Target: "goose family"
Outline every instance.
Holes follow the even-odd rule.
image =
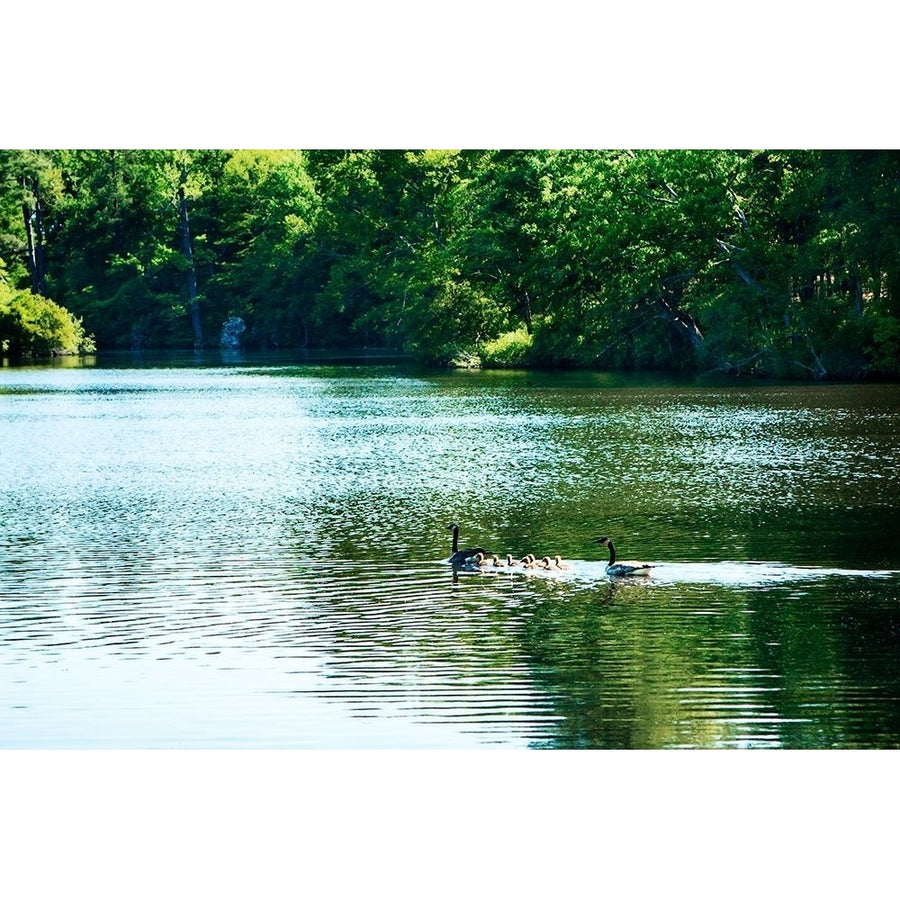
[[[458,545],[459,529],[458,523],[453,523],[447,527],[452,533],[452,541],[451,554],[448,560],[455,568],[483,571],[488,568],[508,568],[521,567],[525,569],[562,570],[572,569],[571,565],[563,561],[559,554],[552,557],[547,555],[539,559],[533,554],[529,553],[518,559],[507,553],[504,561],[497,554],[490,554],[482,547],[459,549]],[[642,562],[617,560],[615,545],[610,537],[605,536],[596,539],[597,543],[606,546],[609,552],[609,560],[605,567],[605,572],[611,577],[634,576],[649,576],[654,565]]]
[[[530,568],[568,568],[567,564],[561,564],[561,559],[557,554],[555,563],[548,555],[539,561],[531,552],[518,559],[507,553],[505,559],[501,559],[497,554],[490,554],[482,547],[475,547],[459,549],[458,544],[459,526],[456,522],[447,527],[452,533],[452,540],[451,553],[447,561],[457,568],[482,571],[488,568],[513,568],[517,567]]]

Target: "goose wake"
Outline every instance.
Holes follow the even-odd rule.
[[[900,570],[853,569],[835,567],[797,566],[776,562],[736,562],[732,561],[710,562],[654,562],[650,574],[639,577],[609,578],[604,562],[569,559],[569,569],[504,569],[486,571],[482,574],[502,574],[549,578],[556,580],[599,581],[620,580],[667,584],[686,583],[752,586],[836,577],[887,578],[900,574]]]

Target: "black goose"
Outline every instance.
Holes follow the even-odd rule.
[[[616,562],[616,553],[614,545],[611,539],[605,536],[597,539],[599,544],[608,546],[609,552],[609,562],[606,566],[606,572],[611,576],[621,576],[636,575],[640,576],[649,575],[653,566],[645,563],[635,562],[631,561],[625,562]]]
[[[448,560],[452,565],[462,565],[470,561],[480,553],[486,554],[484,548],[478,547],[472,548],[458,549],[458,540],[459,526],[456,522],[448,526],[448,530],[452,530],[452,543],[451,554]]]

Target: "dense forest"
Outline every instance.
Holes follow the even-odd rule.
[[[17,357],[100,350],[219,346],[226,321],[246,349],[367,346],[403,350],[429,363],[498,366],[561,366],[727,372],[792,377],[895,377],[900,375],[900,154],[896,151],[562,150],[0,150],[0,338],[4,355]]]

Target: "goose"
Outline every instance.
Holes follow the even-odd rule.
[[[545,556],[540,560],[535,563],[536,566],[541,568],[548,569],[552,568],[552,562],[550,556]]]
[[[608,546],[610,558],[608,563],[605,568],[608,575],[613,576],[620,576],[637,575],[642,576],[650,574],[650,570],[654,566],[644,563],[630,561],[626,562],[616,562],[616,553],[614,545],[610,538],[605,536],[597,539],[597,543]]]
[[[507,554],[506,561],[506,565],[509,567],[515,567],[521,564],[521,561],[513,558],[511,554]]]
[[[499,559],[497,555],[493,555],[491,562],[493,567],[497,568],[506,566],[506,562]]]
[[[472,548],[458,549],[458,540],[459,526],[456,522],[448,526],[448,530],[452,530],[452,542],[451,555],[447,561],[454,565],[462,565],[470,561],[479,553],[486,554],[484,548],[478,547]]]
[[[473,555],[450,560],[451,565],[455,568],[475,568],[488,565],[489,561],[484,557],[483,552],[478,551]]]
[[[561,569],[569,569],[572,567],[567,563],[563,562],[560,555],[556,555],[554,559],[554,563],[556,568]]]

